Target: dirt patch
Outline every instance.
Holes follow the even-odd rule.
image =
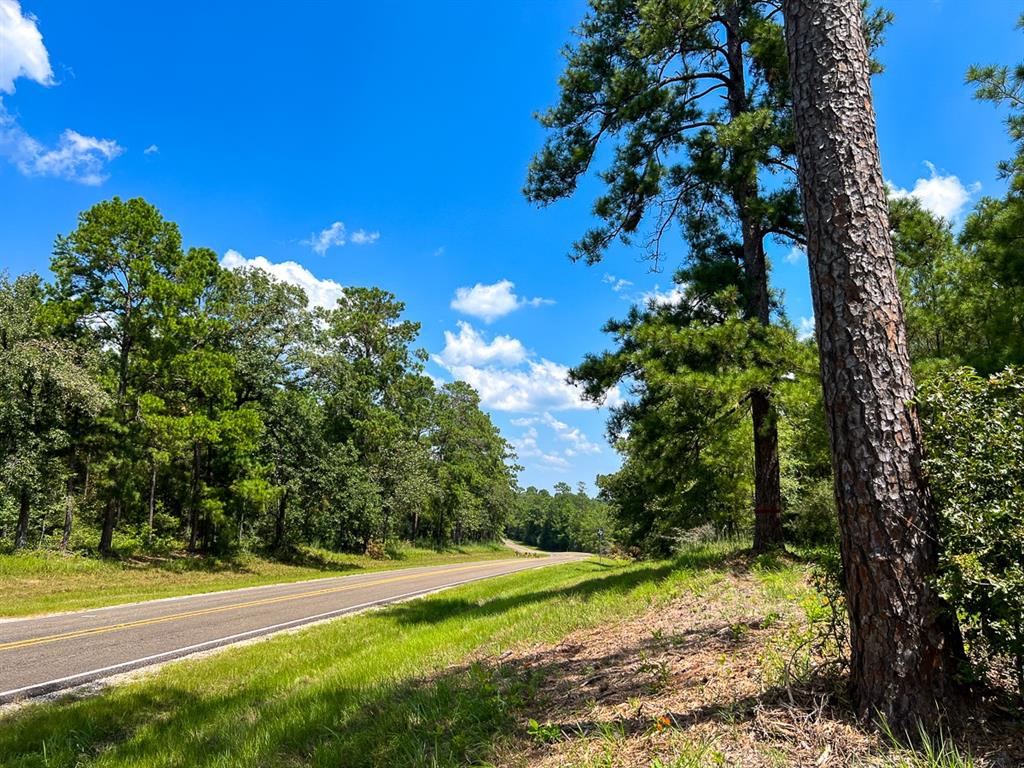
[[[521,736],[501,748],[495,764],[506,767],[605,766],[676,768],[691,766],[918,766],[911,755],[851,718],[842,680],[819,664],[807,643],[807,601],[820,599],[803,584],[796,585],[744,567],[735,567],[728,574],[639,617],[605,627],[573,633],[556,645],[524,648],[484,662],[501,666],[503,674],[536,680],[536,692],[523,711]],[[974,759],[973,765],[994,768],[1024,765],[1024,725],[980,709],[967,715],[950,730],[950,741]]]

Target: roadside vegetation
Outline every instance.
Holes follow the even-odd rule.
[[[0,582],[6,596],[0,604],[0,618],[91,608],[143,600],[397,568],[435,565],[511,557],[515,553],[499,544],[470,544],[439,549],[408,544],[395,544],[373,557],[305,547],[295,548],[286,559],[272,559],[249,553],[223,557],[193,556],[183,553],[103,559],[41,551],[33,551],[0,557]]]
[[[819,663],[818,648],[832,611],[809,583],[807,566],[793,557],[750,557],[736,540],[690,545],[676,559],[638,563],[584,561],[498,578],[194,660],[183,661],[83,698],[24,704],[0,719],[0,764],[7,766],[229,766],[240,765],[367,766],[652,766],[805,766],[831,754],[823,764],[860,764],[908,768],[936,764],[860,726],[843,708],[842,682]],[[959,731],[942,742],[943,748],[983,767],[1001,765],[984,757],[996,747],[1012,755],[1013,725],[996,717],[964,744]],[[814,700],[814,717],[805,716],[803,707]]]
[[[871,77],[884,75],[876,54],[893,15],[849,0],[648,4],[593,0],[567,45],[558,98],[539,118],[547,136],[528,169],[525,196],[542,207],[591,193],[597,222],[569,246],[570,257],[594,265],[613,255],[617,245],[676,270],[673,288],[637,304],[605,325],[609,347],[586,356],[570,375],[597,404],[613,384],[629,385],[632,398],[612,410],[606,432],[622,459],[621,469],[598,478],[599,498],[610,506],[618,547],[637,556],[668,556],[696,530],[748,538],[755,552],[793,546],[817,549],[835,596],[846,595],[854,706],[865,720],[887,713],[911,739],[921,721],[935,734],[946,705],[995,690],[1017,709],[1024,700],[1024,479],[1024,249],[1024,69],[1002,65],[973,67],[965,74],[976,97],[1002,107],[1017,154],[999,166],[1008,183],[1005,195],[982,198],[960,223],[933,214],[917,198],[882,185],[871,103]],[[769,246],[781,246],[789,261],[808,258],[816,311],[828,321],[799,330],[786,315],[773,282]],[[858,125],[813,123],[848,109],[858,111]],[[849,65],[854,46],[857,77],[824,74]],[[838,202],[841,190],[867,190],[870,196]],[[836,210],[875,212],[855,224]],[[813,254],[806,251],[805,229],[818,237]]]

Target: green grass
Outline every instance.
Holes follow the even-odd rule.
[[[226,559],[180,555],[175,556],[105,560],[89,557],[40,552],[0,556],[0,590],[5,597],[0,603],[0,618],[91,608],[143,600],[379,570],[511,557],[515,554],[497,543],[452,547],[441,551],[408,545],[397,548],[390,559],[375,560],[365,556],[342,554],[311,548],[300,549],[289,563],[248,554]]]
[[[81,700],[29,705],[0,720],[0,764],[7,766],[445,766],[486,764],[493,750],[516,729],[515,717],[536,693],[530,675],[464,662],[476,650],[495,652],[523,641],[552,642],[577,628],[635,613],[693,587],[732,551],[728,545],[708,545],[673,563],[626,565],[588,561],[545,568],[465,586],[422,599],[313,628],[203,659],[172,664],[151,676]]]

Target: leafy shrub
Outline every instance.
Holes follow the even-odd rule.
[[[785,518],[788,537],[793,542],[807,546],[824,545],[834,547],[838,546],[839,532],[833,479],[829,478],[814,478],[805,483],[789,502]]]
[[[1020,694],[1024,695],[1024,375],[1011,367],[986,379],[968,367],[937,375],[923,384],[919,397],[927,448],[926,465],[931,486],[940,510],[941,564],[939,584],[943,594],[956,609],[971,649],[988,656],[1008,658],[1013,664]]]
[[[365,555],[374,560],[383,560],[390,559],[390,555],[387,547],[383,542],[376,540],[371,540],[366,544],[365,551]]]

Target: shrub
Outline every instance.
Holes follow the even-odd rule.
[[[967,367],[939,374],[922,385],[919,398],[927,452],[926,468],[940,511],[941,558],[939,584],[942,593],[956,609],[971,649],[986,657],[1010,659],[1019,691],[1024,696],[1024,376],[1012,367],[986,379]]]
[[[786,513],[787,533],[793,542],[807,546],[826,545],[834,548],[838,546],[839,536],[838,519],[835,500],[834,484],[832,478],[811,478],[802,486],[789,503]]]

